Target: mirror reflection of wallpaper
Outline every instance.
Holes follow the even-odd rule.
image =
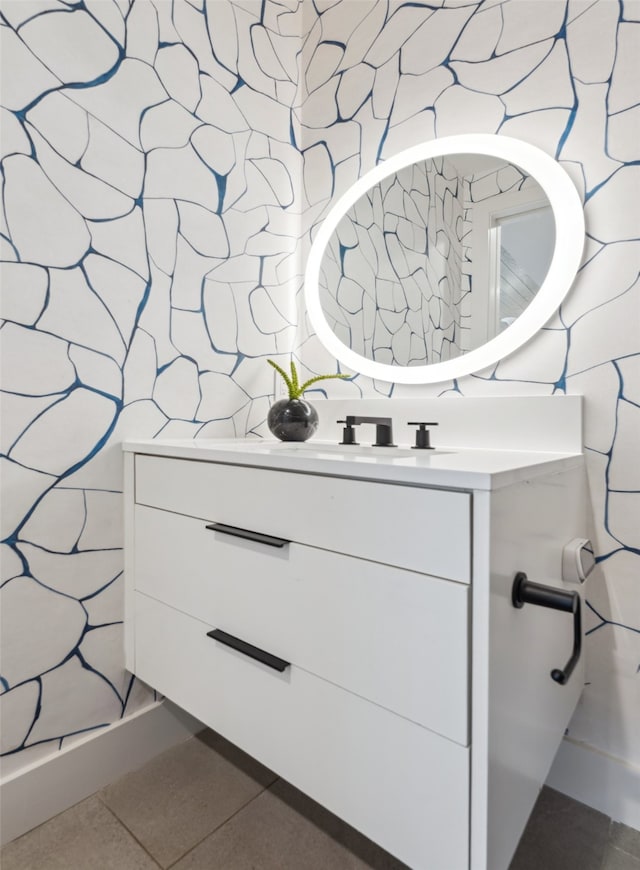
[[[469,288],[462,285],[463,205],[460,194],[461,182],[455,170],[444,157],[413,164],[385,179],[361,197],[340,222],[323,259],[320,278],[323,307],[327,320],[343,343],[369,358],[386,364],[419,365],[447,360],[458,355],[464,347],[462,340],[462,300]]]

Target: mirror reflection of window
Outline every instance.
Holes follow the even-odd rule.
[[[540,288],[548,271],[552,259],[555,242],[555,226],[551,208],[547,206],[512,214],[496,217],[495,222],[498,232],[499,268],[497,272],[497,314],[496,335],[514,322],[531,302]]]
[[[555,250],[555,219],[547,198],[535,180],[528,176],[507,191],[496,193],[490,190],[478,193],[473,187],[480,181],[486,186],[486,175],[472,177],[472,204],[467,210],[471,241],[471,348],[478,348],[508,328],[527,308],[544,282]]]

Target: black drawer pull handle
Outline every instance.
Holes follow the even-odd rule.
[[[515,576],[512,588],[512,602],[514,607],[521,608],[528,603],[566,612],[573,613],[573,648],[571,656],[564,669],[553,669],[550,674],[551,678],[561,685],[566,685],[580,657],[582,641],[581,610],[581,602],[579,594],[574,591],[568,592],[529,581],[525,572],[518,572]]]
[[[290,663],[219,629],[215,629],[207,633],[207,636],[244,654],[282,673],[286,668],[290,666]]]
[[[206,529],[253,541],[277,548],[281,548],[290,543],[288,540],[240,528],[219,523],[206,524]]]

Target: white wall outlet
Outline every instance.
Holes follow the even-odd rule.
[[[283,398],[288,398],[288,390],[285,382],[281,375],[274,369],[274,400],[277,401]]]
[[[565,582],[582,583],[589,575],[595,566],[595,557],[592,543],[589,539],[576,538],[571,541],[563,548],[562,561],[562,574]]]

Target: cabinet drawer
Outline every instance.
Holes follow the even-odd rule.
[[[294,543],[277,548],[206,529],[205,521],[138,505],[135,510],[135,583],[138,590],[251,643],[464,745],[468,742],[468,586]]]
[[[138,593],[136,597],[136,671],[139,677],[414,868],[468,866],[468,806],[469,768],[468,750],[293,666],[280,673],[206,637],[211,625],[185,615]]]
[[[306,474],[153,456],[136,455],[135,499],[138,503],[241,528],[465,583],[470,581],[470,522],[471,498],[469,493]]]

